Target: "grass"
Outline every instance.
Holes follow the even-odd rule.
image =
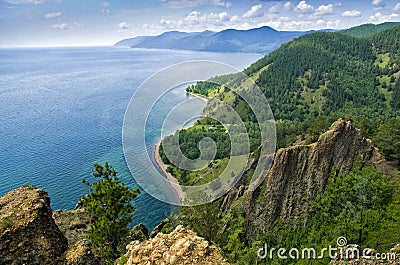
[[[121,257],[116,260],[116,264],[119,265],[123,265],[127,263],[128,259],[128,257],[124,255],[121,256]]]
[[[223,172],[227,165],[229,160],[228,158],[224,158],[226,159],[217,160],[213,160],[213,162],[207,167],[197,171],[191,171],[187,176],[187,183],[189,183],[189,185],[193,185],[196,186],[205,184],[211,181],[217,177]],[[171,166],[172,170],[172,175],[177,178],[177,179],[181,185],[184,184],[180,179],[180,173],[177,167]]]
[[[378,67],[383,68],[387,66],[389,62],[390,58],[390,57],[389,53],[384,53],[386,54],[376,54],[377,58],[374,64],[380,66]]]
[[[382,85],[384,83],[386,83],[387,87],[390,83],[390,77],[386,75],[385,76],[379,77],[378,77],[380,84],[378,87],[379,92],[385,95],[386,103],[387,107],[390,108],[390,106],[391,96],[392,92],[389,92],[387,88],[383,88]]]
[[[311,111],[321,111],[323,106],[325,102],[325,98],[326,97],[322,96],[323,91],[327,89],[327,83],[323,85],[322,85],[317,89],[312,89],[307,86],[308,81],[306,76],[310,76],[312,71],[308,70],[304,75],[303,77],[299,77],[297,80],[302,84],[301,93],[302,98],[303,98],[302,102],[306,105],[310,106],[311,107]]]
[[[257,72],[251,76],[251,80],[252,79],[255,81],[258,79],[261,74],[262,73],[269,68],[270,64],[268,65],[267,65],[262,68]]]
[[[6,220],[5,218],[1,224],[1,228],[3,229],[6,229],[12,227],[14,223],[14,222],[11,218],[7,217]]]

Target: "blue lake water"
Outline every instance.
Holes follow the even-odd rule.
[[[90,176],[93,162],[103,163],[108,160],[117,170],[121,179],[132,188],[137,186],[126,165],[122,148],[122,126],[125,110],[132,95],[144,80],[161,69],[176,63],[193,60],[211,60],[226,63],[240,69],[245,68],[262,56],[257,54],[192,52],[186,51],[152,50],[105,47],[93,48],[60,48],[0,49],[0,195],[25,184],[35,185],[47,191],[51,198],[52,209],[72,209],[81,195],[86,192],[86,187],[80,182],[82,178]],[[134,202],[136,207],[134,223],[143,223],[151,229],[167,216],[174,208],[142,192]],[[157,110],[167,112],[169,108],[184,100],[186,96],[183,87],[168,93]],[[147,143],[150,147],[159,140],[161,128],[155,126],[146,131]],[[202,112],[200,102],[196,110]],[[167,113],[159,113],[161,117]]]

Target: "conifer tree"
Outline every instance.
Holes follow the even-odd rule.
[[[135,208],[130,202],[140,193],[138,189],[132,190],[117,178],[117,171],[110,165],[106,162],[103,166],[99,164],[95,163],[92,175],[97,181],[89,183],[86,179],[82,179],[82,183],[87,184],[89,193],[81,198],[82,204],[86,212],[95,220],[91,225],[91,230],[89,234],[89,240],[98,251],[103,260],[106,264],[112,264],[116,257],[120,256],[120,250],[124,248],[123,244],[129,230],[129,225],[132,221]]]

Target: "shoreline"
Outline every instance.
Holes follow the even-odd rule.
[[[203,101],[207,104],[208,104],[208,103],[211,99],[212,98],[208,98],[197,94],[193,94],[195,93],[185,91],[186,93],[187,94],[202,100]]]
[[[167,179],[170,183],[174,183],[175,184],[180,185],[177,179],[171,174],[167,172],[167,165],[163,163],[161,158],[159,154],[159,149],[161,142],[161,140],[156,143],[156,144],[154,148],[154,152],[153,154],[154,160],[157,166],[162,173]],[[185,198],[185,194],[180,186],[176,187],[172,184],[171,186],[175,191],[178,198],[181,203]]]
[[[164,164],[159,154],[159,149],[162,139],[155,144],[154,148],[153,157],[156,164],[158,168],[167,179],[170,183],[174,183],[175,184],[180,185],[178,181],[173,175],[168,172],[167,173],[167,169],[168,165]],[[173,185],[170,186],[175,190],[177,196],[181,202],[185,200],[185,194],[180,186],[176,187]],[[194,94],[195,93],[184,91],[189,95],[195,97],[201,100],[207,104],[208,104],[211,99],[211,98],[204,97],[200,95]],[[190,124],[185,127],[180,129],[186,129],[191,127],[195,124]]]

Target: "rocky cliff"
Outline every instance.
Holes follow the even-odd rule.
[[[62,263],[62,255],[67,250],[68,244],[67,240],[57,226],[52,218],[52,211],[50,207],[50,199],[47,192],[32,186],[24,186],[10,192],[0,198],[0,254],[1,264],[57,264]]]
[[[223,258],[220,249],[212,245],[192,231],[186,229],[180,225],[171,233],[169,234],[158,233],[154,238],[143,242],[135,241],[128,245],[125,257],[127,265],[152,264],[178,264],[215,265],[229,265]]]
[[[246,213],[246,227],[248,239],[251,243],[257,235],[263,234],[270,229],[274,221],[279,218],[287,222],[297,221],[301,214],[307,212],[308,208],[317,195],[323,193],[329,177],[334,177],[340,172],[345,173],[357,168],[361,168],[367,165],[374,165],[379,169],[385,172],[385,161],[369,139],[365,139],[362,132],[354,127],[350,122],[340,120],[333,124],[330,130],[320,136],[317,142],[309,145],[300,145],[278,150],[271,168],[262,185],[253,192],[247,192],[244,199],[244,205]]]
[[[91,264],[95,265],[102,264],[100,259],[95,256],[89,242],[85,239],[90,229],[90,219],[82,208],[69,211],[53,211],[50,207],[50,199],[47,192],[33,186],[24,186],[8,193],[0,198],[0,264],[47,264],[82,265]],[[134,241],[127,246],[127,253],[120,264],[151,264],[175,264],[228,264],[222,257],[221,250],[208,242],[191,231],[179,226],[170,234],[159,233],[148,241],[148,230],[140,223],[131,230],[129,237]]]
[[[53,212],[50,206],[50,199],[47,192],[33,186],[23,186],[6,194],[0,198],[0,264],[59,264],[70,265],[91,264],[96,265],[101,264],[100,260],[94,255],[89,243],[86,239],[89,228],[90,219],[83,209],[79,209],[70,211],[64,211],[60,210]]]

